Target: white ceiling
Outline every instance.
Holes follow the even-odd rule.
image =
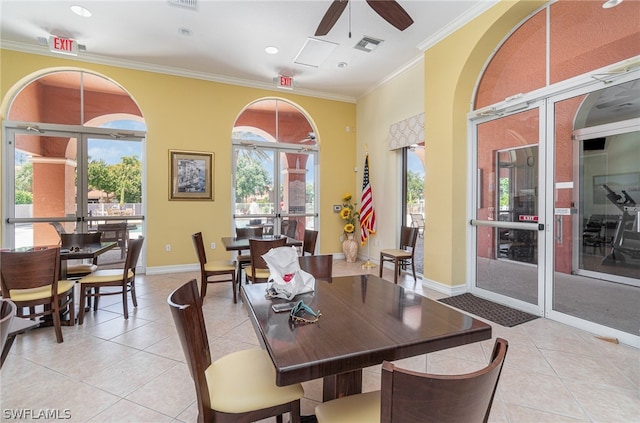
[[[37,39],[53,35],[75,39],[87,49],[79,52],[79,60],[178,74],[236,84],[269,88],[275,87],[273,79],[280,74],[294,77],[296,93],[352,101],[422,58],[424,50],[493,5],[498,0],[398,0],[415,22],[402,33],[382,19],[364,0],[352,0],[332,30],[325,37],[314,37],[315,30],[332,0],[296,0],[282,1],[260,0],[173,0],[181,2],[197,2],[196,11],[172,4],[167,0],[87,0],[65,1],[0,0],[0,40],[3,48],[49,55],[48,47],[39,45]],[[337,48],[317,67],[295,64],[294,59],[309,37],[338,44]],[[353,48],[365,36],[385,40],[370,54]],[[89,9],[93,17],[84,18],[71,13],[70,6],[77,4]],[[278,46],[279,53],[271,56],[265,53],[266,46]],[[347,68],[338,68],[338,62],[347,62]],[[190,36],[181,35],[182,28],[190,31]]]

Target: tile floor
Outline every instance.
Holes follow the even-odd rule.
[[[190,272],[152,276],[140,275],[137,279],[139,305],[126,322],[122,317],[122,308],[116,296],[101,299],[100,311],[88,314],[84,326],[63,327],[64,343],[57,345],[52,328],[37,329],[18,337],[0,373],[2,422],[29,421],[37,419],[16,418],[16,413],[30,414],[44,420],[41,413],[48,413],[49,421],[57,417],[75,422],[196,422],[195,392],[172,321],[166,299],[171,290],[198,274]],[[631,347],[601,341],[588,333],[545,319],[538,319],[512,328],[493,325],[494,336],[501,336],[509,341],[510,347],[490,418],[490,422],[640,422],[640,351]],[[260,348],[242,303],[233,304],[229,284],[209,285],[204,309],[214,358],[239,349]],[[463,373],[482,368],[486,363],[494,341],[487,341],[401,361],[404,367],[437,373]],[[321,381],[304,383],[305,395],[302,404],[302,415],[311,414],[321,397]],[[379,388],[379,366],[364,370],[364,391]],[[334,275],[362,274],[361,265],[335,261]],[[432,298],[440,298],[441,294],[427,290],[410,278],[402,277],[401,282],[405,287]],[[391,272],[385,271],[385,279],[392,280]]]

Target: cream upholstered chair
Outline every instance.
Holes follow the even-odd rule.
[[[198,294],[197,281],[193,279],[169,294],[168,301],[190,373],[195,383],[198,422],[252,422],[275,416],[278,422],[282,422],[282,414],[289,412],[292,423],[300,422],[300,400],[304,393],[301,384],[279,387],[275,384],[276,376],[274,367],[267,352],[259,349],[249,349],[231,353],[212,362],[209,344],[202,308],[202,303]]]
[[[250,254],[244,254],[243,250],[239,250],[236,258],[237,266],[237,276],[236,276],[238,287],[238,293],[240,293],[240,289],[242,272],[248,266],[251,264],[251,258]],[[261,238],[264,233],[264,226],[256,226],[252,227],[236,228],[236,238],[241,239],[249,239],[253,237]]]
[[[418,233],[418,228],[402,226],[401,229],[399,249],[386,249],[380,251],[380,265],[379,276],[382,277],[384,262],[387,261],[394,263],[394,283],[397,283],[397,278],[400,273],[401,269],[406,267],[407,265],[411,265],[414,281],[417,281],[415,270],[414,256]]]
[[[57,343],[64,342],[61,327],[61,311],[67,310],[71,322],[75,321],[74,292],[75,281],[59,280],[60,266],[60,247],[52,248],[38,249],[31,251],[0,251],[0,275],[3,298],[9,298],[17,307],[16,317],[33,318],[51,315],[55,330]]]
[[[319,423],[334,422],[428,423],[487,422],[508,348],[508,341],[498,338],[495,343],[490,363],[484,368],[472,373],[461,375],[436,375],[400,369],[389,362],[384,362],[382,368],[381,390],[339,398],[316,406],[316,416]]]
[[[78,282],[80,289],[80,304],[84,306],[87,298],[94,298],[94,311],[97,310],[99,297],[109,295],[122,295],[124,319],[128,319],[128,304],[127,293],[130,292],[134,307],[137,307],[137,302],[135,290],[135,273],[138,260],[144,240],[144,236],[136,239],[130,239],[123,269],[100,269],[95,272],[80,279]],[[85,307],[81,305],[78,318],[78,324],[82,326],[84,319]],[[101,288],[109,288],[109,291],[101,291]]]
[[[215,261],[207,261],[202,233],[199,232],[192,235],[192,240],[199,260],[201,275],[201,283],[200,294],[202,300],[206,295],[208,283],[212,283],[231,282],[234,303],[237,303],[237,297],[235,288],[236,278],[236,262],[219,260]],[[227,276],[227,278],[210,280],[211,277]]]

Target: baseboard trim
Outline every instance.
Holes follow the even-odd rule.
[[[442,283],[422,277],[422,287],[433,290],[448,296],[452,296],[462,294],[468,292],[467,284],[457,285],[453,286],[444,284]]]
[[[186,265],[179,265],[163,266],[147,267],[145,274],[148,275],[156,275],[172,273],[180,273],[187,272],[200,271],[200,267],[199,264],[188,264]]]

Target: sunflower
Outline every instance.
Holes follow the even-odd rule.
[[[353,234],[355,231],[359,217],[359,214],[356,208],[356,204],[352,202],[352,194],[347,194],[342,197],[343,204],[340,213],[340,218],[344,221],[343,232],[344,235]]]

